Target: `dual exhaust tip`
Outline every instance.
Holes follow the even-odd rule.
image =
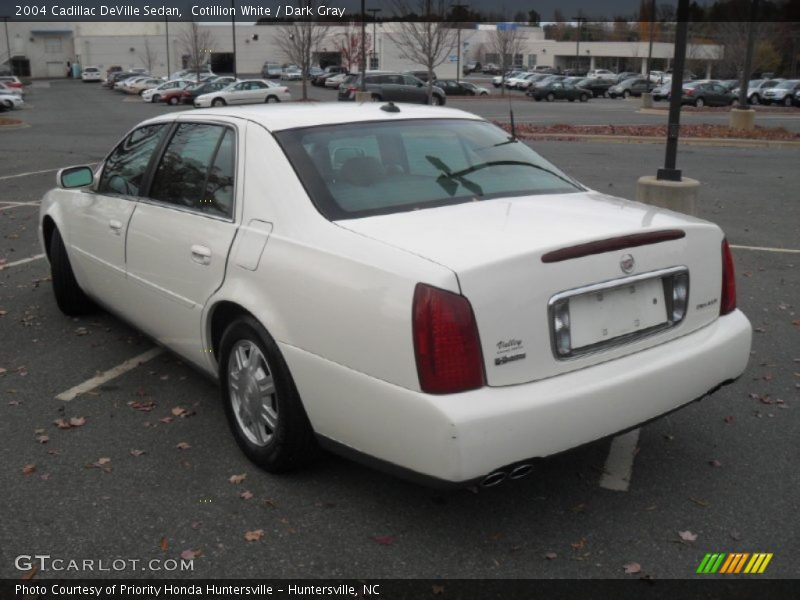
[[[484,488],[494,487],[507,480],[518,480],[527,477],[533,470],[533,465],[528,463],[521,463],[510,467],[507,469],[501,469],[493,472],[488,475],[481,481],[480,486]]]

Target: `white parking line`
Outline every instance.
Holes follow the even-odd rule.
[[[600,487],[615,491],[627,491],[630,484],[632,469],[639,437],[640,430],[636,429],[616,437],[612,441],[604,467],[604,471],[599,483]]]
[[[33,261],[40,260],[46,256],[43,254],[39,254],[23,259],[18,260],[10,263],[0,264],[0,271],[13,267],[28,263]]]
[[[66,401],[70,401],[82,394],[86,393],[123,374],[145,363],[158,356],[164,352],[163,348],[156,347],[124,362],[92,378],[57,395],[55,399]]]
[[[29,206],[39,206],[40,202],[0,202],[1,206],[0,207],[0,211],[17,208]]]
[[[783,253],[800,254],[800,249],[775,248],[773,247],[759,247],[736,245],[730,245],[730,248],[735,249],[741,250],[760,251],[768,252]]]
[[[25,172],[17,174],[0,176],[0,181],[5,180],[22,177],[47,173],[56,172],[61,168],[55,168],[53,169],[49,169],[37,171],[29,172]]]

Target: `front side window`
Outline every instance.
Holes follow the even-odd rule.
[[[105,163],[98,187],[98,193],[110,193],[135,196],[139,194],[141,184],[153,153],[166,130],[166,124],[155,124],[138,128],[133,132],[114,150]]]
[[[305,128],[277,132],[276,136],[307,189],[314,204],[325,217],[331,220],[353,218],[505,197],[578,192],[584,189],[524,144],[511,138],[506,132],[486,122],[459,119],[359,123]]]
[[[197,123],[181,123],[175,131],[157,168],[149,196],[156,200],[188,208],[211,215],[232,218],[235,145],[235,137],[231,129],[223,126]]]

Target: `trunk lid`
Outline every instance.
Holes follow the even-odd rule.
[[[593,192],[492,200],[337,222],[339,226],[404,250],[447,267],[456,273],[462,293],[471,302],[478,326],[488,385],[497,386],[523,383],[568,372],[657,345],[706,325],[718,316],[721,285],[721,231],[717,226],[697,218]],[[615,287],[619,280],[655,272],[686,267],[690,276],[686,315],[677,325],[642,336],[636,333],[595,350],[566,358],[558,357],[554,347],[550,304],[556,295],[597,284]],[[587,255],[544,263],[543,255],[590,242],[665,230],[678,230],[686,234],[679,238],[647,245],[596,252]],[[575,332],[575,340],[595,339],[594,318],[626,319],[627,311],[642,309],[642,319],[653,319],[659,311],[609,293],[604,307],[612,316],[594,313],[585,296],[574,303],[575,318],[583,329]],[[636,283],[643,302],[668,303],[668,291],[659,294],[652,283]],[[624,273],[621,262],[631,256],[635,265]]]

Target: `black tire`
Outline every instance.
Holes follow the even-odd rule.
[[[793,103],[792,100],[791,96],[787,95],[784,100],[783,102],[784,106],[789,107],[791,107]]]
[[[553,93],[551,92],[547,94],[545,99],[546,99],[547,102],[551,102],[554,101],[555,97]]]
[[[694,106],[698,108],[701,108],[705,106],[705,102],[703,98],[702,97],[698,97],[694,102]]]
[[[94,303],[81,289],[74,275],[63,240],[57,228],[54,228],[50,240],[50,259],[52,286],[57,305],[63,314],[70,316],[79,316],[88,314],[95,311],[97,307]]]
[[[625,99],[627,99],[630,97],[631,93],[629,90],[624,90],[622,93],[622,97]]]
[[[431,105],[436,106],[440,106],[444,105],[443,97],[442,99],[438,94],[434,94],[431,98]]]
[[[236,320],[227,327],[220,342],[219,376],[224,407],[229,424],[237,444],[249,459],[268,472],[277,473],[294,470],[305,465],[317,455],[317,447],[312,428],[305,411],[290,372],[274,340],[260,323],[250,316],[245,316]],[[275,396],[276,425],[269,440],[263,446],[252,442],[240,426],[234,411],[229,388],[228,364],[232,352],[239,342],[252,342],[261,351],[274,384]]]
[[[161,98],[160,95],[156,94],[151,98],[151,103],[159,103]]]
[[[224,106],[227,104],[225,100],[221,98],[216,98],[212,101],[211,106],[214,107]]]
[[[570,102],[574,102],[575,100],[575,98],[568,98],[569,103]]]
[[[374,102],[380,102],[382,101],[382,97],[378,94],[372,94],[371,99]]]
[[[749,99],[749,103],[755,105],[761,104],[761,102],[760,98],[758,94],[752,94]]]
[[[270,95],[265,99],[265,103],[279,103],[280,99],[275,96],[271,95]]]
[[[589,98],[587,94],[586,95],[585,93],[580,95],[579,100],[581,102],[587,102]]]
[[[179,101],[178,97],[176,96],[171,96],[168,101],[169,105],[174,106],[178,105]]]
[[[537,96],[534,96],[534,100],[537,102],[540,102],[541,101],[541,97]]]

